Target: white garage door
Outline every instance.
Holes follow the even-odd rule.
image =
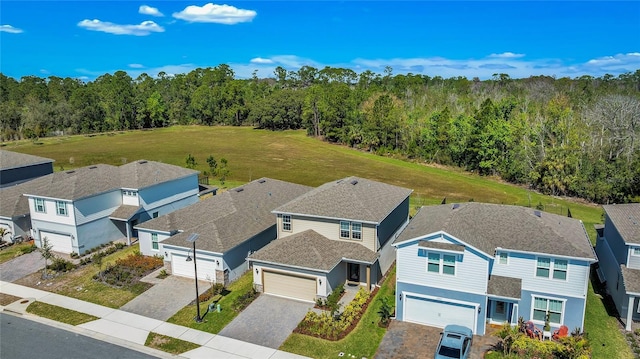
[[[40,231],[40,237],[41,241],[47,238],[48,242],[52,247],[52,251],[56,252],[65,253],[72,253],[72,245],[71,236],[62,234]]]
[[[183,277],[194,278],[194,267],[193,256],[191,261],[186,261],[187,257],[188,256],[174,253],[172,256],[171,268],[172,266],[172,274]],[[197,258],[197,270],[199,279],[209,281],[215,280],[215,263],[209,260]]]
[[[449,324],[453,324],[462,325],[471,329],[475,332],[476,307],[471,304],[455,303],[433,298],[425,298],[409,295],[404,295],[404,315],[405,321],[443,328]]]
[[[267,271],[263,271],[263,281],[264,293],[285,297],[301,300],[301,301],[314,302],[316,295],[316,279],[311,277],[306,277],[288,274],[279,273]]]

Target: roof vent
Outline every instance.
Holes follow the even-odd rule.
[[[541,218],[541,212],[539,210],[535,210],[534,213],[534,215]]]
[[[349,183],[353,184],[351,185],[355,185],[359,182],[357,180],[353,180]]]
[[[71,174],[75,173],[75,170],[69,170],[71,171],[67,171],[64,173]]]
[[[142,160],[137,163],[139,164],[145,164],[149,162],[146,160]]]
[[[265,179],[261,179],[257,182],[260,183],[264,183],[267,181]]]
[[[236,188],[235,191],[237,192],[241,192],[245,189],[243,188]]]
[[[89,169],[95,169],[98,167],[96,166],[90,166]]]
[[[460,207],[460,204],[459,203],[455,203],[454,205],[453,203],[452,209],[454,210]]]

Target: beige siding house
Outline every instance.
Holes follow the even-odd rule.
[[[247,258],[253,267],[254,287],[258,290],[266,293],[310,302],[319,297],[325,297],[340,284],[345,284],[370,288],[377,283],[391,266],[395,258],[391,243],[409,220],[409,197],[413,190],[356,177],[350,177],[327,183],[273,210],[277,217],[277,239]]]

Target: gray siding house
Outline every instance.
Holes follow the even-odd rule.
[[[409,220],[409,197],[413,190],[356,177],[349,177],[327,183],[277,208],[273,212],[277,217],[278,239],[248,257],[254,268],[254,288],[265,293],[310,302],[319,297],[326,297],[340,284],[353,284],[371,289],[389,269],[396,258],[391,242]]]
[[[53,173],[53,160],[37,156],[14,152],[4,150],[0,150],[0,188],[20,183],[39,177]]]
[[[137,226],[141,252],[146,255],[158,255],[164,258],[166,266],[172,274],[194,278],[194,264],[186,259],[193,254],[193,245],[185,240],[194,233],[200,235],[196,241],[196,261],[198,278],[212,282],[229,284],[248,270],[247,256],[263,247],[277,237],[276,218],[272,213],[274,209],[311,190],[311,187],[291,183],[268,178],[261,178],[242,186],[203,200],[167,215],[156,218]]]
[[[597,230],[598,236],[596,246],[596,250],[599,260],[599,276],[605,283],[606,287],[614,302],[617,310],[625,325],[626,330],[631,330],[632,322],[640,320],[640,203],[632,204],[604,205],[605,219],[604,227],[598,225]]]

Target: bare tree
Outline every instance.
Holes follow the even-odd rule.
[[[42,238],[41,248],[39,250],[42,256],[45,260],[45,265],[42,277],[44,279],[48,278],[48,273],[47,269],[49,259],[53,260],[55,257],[52,251],[53,247],[53,246],[49,241],[47,237]]]

